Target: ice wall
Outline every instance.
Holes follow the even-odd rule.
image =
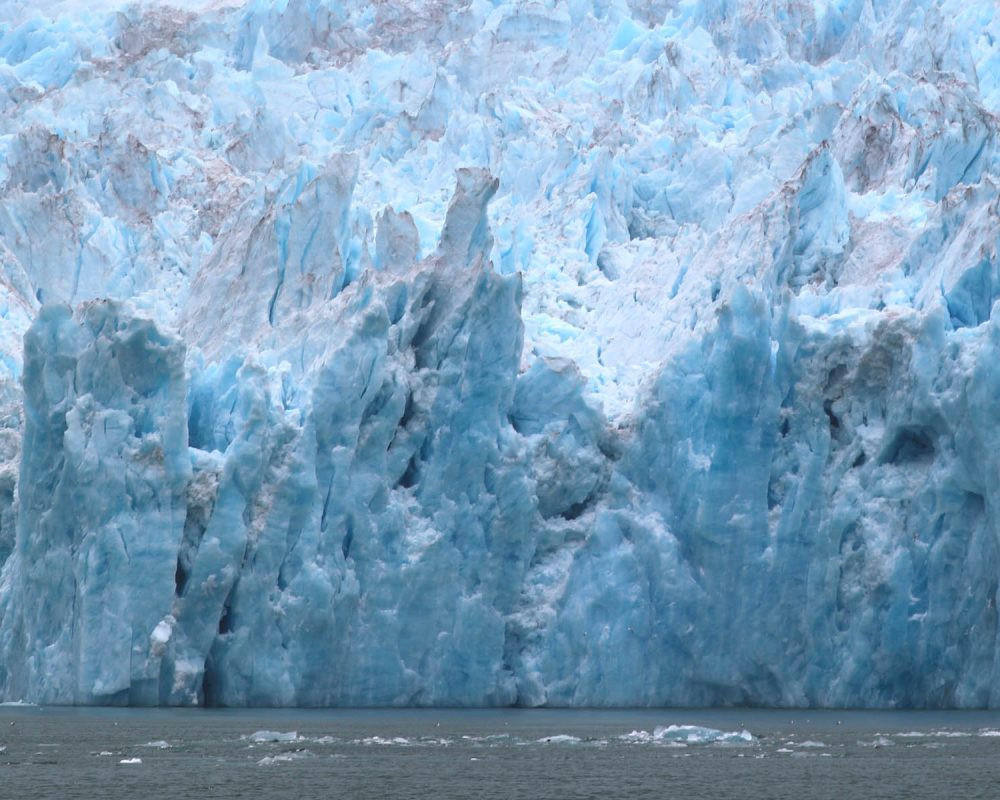
[[[558,705],[999,706],[1000,323],[991,314],[1000,289],[997,255],[1000,13],[988,2],[687,2],[331,3],[315,1],[77,6],[0,1],[0,528],[0,691],[6,699],[61,703],[280,705]]]
[[[13,581],[4,597],[3,673],[13,692],[45,702],[156,702],[160,670],[159,656],[149,638],[174,593],[174,569],[185,521],[185,488],[192,473],[186,443],[184,345],[161,334],[152,322],[132,317],[113,301],[93,301],[81,306],[75,318],[64,305],[45,306],[25,336],[24,410],[25,424],[20,476],[16,547],[7,564]]]

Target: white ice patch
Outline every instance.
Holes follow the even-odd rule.
[[[313,757],[313,754],[307,750],[303,750],[287,753],[282,753],[261,758],[257,763],[260,766],[271,766],[281,764],[289,763],[308,758]]]
[[[892,735],[901,738],[963,738],[970,737],[974,735],[983,736],[1000,736],[1000,731],[996,731],[988,729],[983,729],[977,735],[971,732],[942,729],[943,730],[923,731],[909,731]]]
[[[171,615],[167,615],[157,624],[150,636],[150,652],[155,657],[162,657],[171,638],[177,620]]]
[[[372,736],[356,740],[357,743],[365,745],[392,746],[409,746],[413,743],[412,740],[406,737],[390,737]]]
[[[293,742],[297,740],[299,734],[295,731],[281,732],[266,730],[259,730],[243,738],[255,743],[262,743]]]
[[[724,731],[706,727],[687,725],[671,725],[669,726],[657,726],[652,733],[642,730],[636,730],[621,736],[620,740],[631,743],[649,743],[678,746],[709,744],[750,744],[754,742],[754,736],[747,730],[735,731]]]
[[[875,749],[894,746],[894,742],[886,736],[879,735],[870,741],[858,741],[859,746],[864,747],[875,748]]]

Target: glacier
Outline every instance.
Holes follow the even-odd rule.
[[[1000,293],[1000,12],[990,0],[408,0],[404,3],[324,0],[0,1],[0,696],[7,701],[59,704],[275,706],[565,706],[1000,707],[1000,317],[991,315]]]

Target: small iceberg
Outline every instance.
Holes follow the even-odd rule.
[[[754,736],[748,730],[734,731],[726,731],[694,725],[670,725],[668,726],[657,726],[652,733],[639,730],[620,736],[620,740],[632,743],[648,743],[678,746],[709,744],[753,744]]]
[[[282,732],[266,730],[259,730],[246,737],[250,741],[256,743],[269,743],[292,742],[296,741],[298,737],[297,731]]]

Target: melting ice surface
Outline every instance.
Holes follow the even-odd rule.
[[[323,0],[101,4],[0,2],[0,696],[35,703],[290,705],[663,705],[994,706],[1000,704],[997,593],[1000,570],[1000,361],[997,113],[1000,109],[1000,12],[987,0],[818,0],[812,3],[613,0],[336,3]]]

